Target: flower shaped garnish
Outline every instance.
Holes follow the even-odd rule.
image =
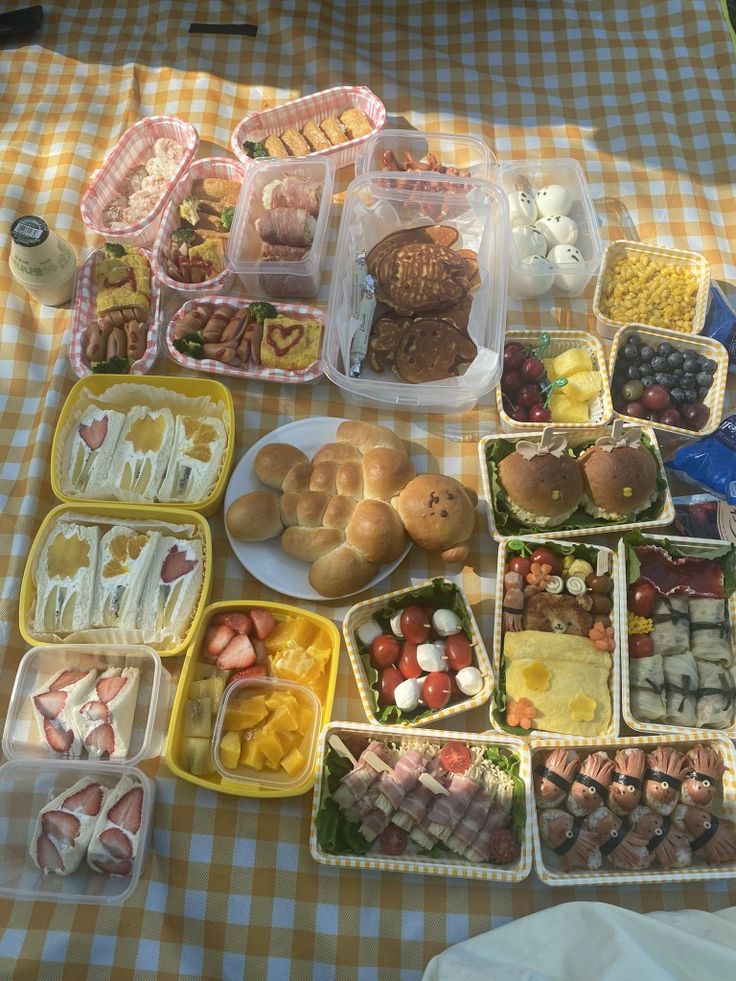
[[[600,621],[596,621],[589,632],[588,637],[593,643],[596,649],[600,651],[608,651],[612,652],[615,648],[614,632],[612,626],[606,626]]]
[[[576,722],[589,722],[593,721],[597,704],[595,700],[579,691],[568,703],[571,719]]]
[[[525,698],[517,700],[509,699],[507,706],[506,719],[508,725],[520,727],[527,730],[531,729],[537,712],[536,708],[531,701]]]
[[[545,691],[549,689],[551,674],[550,670],[543,664],[535,661],[523,669],[522,672],[526,685],[530,690]]]

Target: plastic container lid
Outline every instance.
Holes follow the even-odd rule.
[[[429,154],[433,154],[443,166],[468,170],[471,177],[486,180],[494,180],[498,178],[499,166],[495,153],[481,139],[468,135],[397,129],[382,129],[370,137],[357,153],[355,165],[356,177],[367,173],[392,170],[382,165],[382,155],[388,151],[392,151],[400,164],[404,163],[404,154],[409,153],[416,161],[421,161]]]
[[[320,701],[310,689],[301,684],[273,677],[242,678],[228,685],[222,699],[216,720],[212,739],[213,759],[218,772],[229,781],[240,781],[252,785],[280,790],[296,789],[314,769],[317,742],[322,712]],[[259,695],[269,696],[277,692],[291,692],[296,698],[300,709],[307,708],[311,710],[312,716],[311,727],[302,733],[301,741],[296,745],[304,758],[304,765],[292,777],[280,767],[273,771],[266,770],[260,771],[252,767],[240,764],[234,770],[223,766],[220,750],[220,742],[225,733],[225,718],[229,707]]]
[[[101,645],[64,645],[35,647],[26,652],[19,665],[9,703],[2,739],[2,751],[9,760],[19,758],[60,762],[64,757],[53,753],[42,741],[34,717],[32,696],[44,683],[61,670],[96,670],[101,672],[113,667],[139,669],[139,683],[126,763],[133,765],[144,759],[156,757],[161,753],[166,731],[171,685],[169,672],[163,669],[159,655],[148,646]],[[103,767],[116,762],[84,755],[76,763]]]

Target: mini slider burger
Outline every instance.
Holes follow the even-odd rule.
[[[568,453],[566,440],[561,435],[554,435],[552,428],[546,428],[540,443],[524,440],[517,442],[515,451],[501,461],[498,470],[499,480],[507,498],[509,508],[520,524],[543,527],[557,527],[569,519],[579,505],[584,489],[582,475],[576,459]]]
[[[579,462],[583,474],[585,489],[582,505],[590,515],[610,521],[622,521],[628,518],[633,518],[650,505],[657,497],[657,465],[652,453],[641,443],[641,431],[637,426],[624,430],[618,419],[611,436],[602,437],[580,455]]]

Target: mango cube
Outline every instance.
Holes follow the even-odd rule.
[[[282,679],[295,681],[309,685],[313,684],[319,677],[322,672],[322,664],[308,651],[300,648],[286,650],[273,655],[270,662],[273,675]]]
[[[224,725],[227,730],[244,730],[252,728],[261,722],[269,713],[265,696],[258,695],[246,698],[232,699],[228,704],[225,714]]]
[[[227,769],[235,769],[239,762],[241,751],[241,740],[240,733],[236,731],[228,731],[221,739],[219,748],[222,765]]]
[[[239,762],[243,765],[249,766],[259,771],[263,770],[264,764],[264,756],[254,739],[243,741]]]
[[[281,767],[292,777],[296,775],[305,765],[305,758],[297,748],[292,748],[281,761]]]
[[[298,710],[295,705],[293,709],[288,705],[283,705],[276,710],[266,726],[272,728],[276,731],[282,731],[293,732],[299,728]]]
[[[570,400],[563,394],[564,390],[554,392],[551,397],[549,405],[552,421],[559,423],[585,423],[589,421],[589,412],[587,404],[584,402]]]
[[[305,648],[313,641],[317,632],[315,625],[305,618],[297,617],[277,624],[264,641],[266,652],[271,655],[283,650],[293,648]]]
[[[588,402],[601,392],[602,384],[602,379],[601,374],[597,371],[584,371],[568,377],[568,383],[564,388],[564,396],[572,401]]]
[[[274,767],[278,766],[284,754],[283,748],[280,740],[277,734],[272,730],[267,731],[264,727],[256,736],[254,740],[265,758],[266,763]]]
[[[580,348],[570,348],[554,358],[553,365],[554,372],[557,378],[562,377],[568,378],[581,372],[587,372],[592,371],[593,367],[591,358],[589,353],[586,349]]]

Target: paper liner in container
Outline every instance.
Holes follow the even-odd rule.
[[[433,580],[426,580],[409,587],[363,601],[351,607],[344,616],[343,633],[362,704],[368,721],[383,728],[385,724],[376,717],[376,698],[373,694],[359,650],[356,631],[390,601],[432,584]],[[449,579],[442,582],[454,588],[463,602],[470,624],[471,633],[470,642],[474,652],[475,664],[483,678],[482,689],[475,695],[469,696],[414,721],[408,719],[401,723],[392,723],[400,728],[435,724],[453,716],[485,704],[490,697],[494,686],[494,673],[479,629],[470,604],[463,590]]]
[[[97,284],[95,274],[95,266],[104,256],[104,248],[98,248],[87,254],[78,268],[71,314],[71,331],[69,347],[69,361],[74,372],[80,379],[93,373],[86,355],[87,329],[99,319],[96,311],[97,295]],[[160,288],[153,274],[151,253],[143,249],[138,249],[139,254],[145,257],[151,267],[151,288],[150,307],[147,320],[147,330],[146,347],[143,357],[131,364],[130,375],[143,375],[151,370],[158,354],[159,338],[159,327],[158,323],[161,301]]]
[[[557,430],[573,430],[608,424],[613,413],[611,398],[610,379],[606,364],[605,353],[601,342],[589,332],[576,331],[553,330],[548,332],[550,337],[549,345],[541,356],[546,359],[555,357],[570,349],[579,349],[586,350],[590,356],[594,371],[600,372],[602,379],[602,391],[589,405],[589,420],[584,423],[568,423],[554,422],[550,423]],[[496,406],[504,428],[514,431],[538,429],[540,424],[536,422],[518,422],[512,419],[504,409],[501,385],[496,387]],[[535,347],[539,344],[541,332],[528,330],[510,330],[506,332],[505,344],[519,343],[526,347]]]
[[[656,459],[658,476],[661,486],[658,492],[662,498],[661,511],[657,517],[648,520],[619,523],[614,522],[581,528],[571,528],[563,524],[552,529],[534,531],[520,526],[518,530],[508,533],[501,533],[496,526],[491,477],[486,453],[493,442],[500,440],[515,442],[522,439],[542,438],[543,430],[533,432],[493,434],[483,437],[479,442],[479,460],[489,528],[492,537],[499,542],[512,538],[526,539],[543,537],[549,540],[585,537],[640,529],[666,526],[675,519],[675,511],[672,497],[655,431],[647,426],[638,426],[650,442],[650,447]],[[565,433],[571,448],[612,433],[610,427],[589,427]]]
[[[694,856],[692,866],[680,869],[661,870],[656,867],[634,871],[619,870],[605,865],[598,871],[575,870],[567,873],[557,865],[557,856],[541,841],[538,816],[532,787],[530,816],[534,845],[534,869],[540,880],[550,886],[613,886],[631,883],[642,885],[670,882],[686,883],[704,880],[732,879],[736,873],[736,862],[722,865],[708,865]],[[727,767],[722,779],[723,789],[722,802],[714,809],[719,816],[736,822],[736,755],[732,741],[711,733],[704,738],[702,732],[693,731],[689,736],[680,731],[679,735],[624,737],[586,740],[575,737],[533,738],[530,743],[531,767],[533,772],[543,752],[558,747],[579,750],[587,754],[600,750],[609,751],[612,755],[619,749],[640,748],[649,753],[658,745],[671,746],[683,753],[697,744],[708,746],[720,753]]]
[[[51,484],[54,494],[65,503],[82,502],[103,503],[103,499],[78,494],[71,483],[65,451],[76,426],[86,410],[91,406],[114,409],[124,413],[139,405],[154,409],[169,408],[174,416],[185,415],[199,418],[214,417],[223,422],[227,435],[227,441],[222,451],[219,472],[206,497],[199,501],[154,501],[118,487],[111,481],[108,487],[111,501],[142,506],[153,511],[163,507],[185,508],[210,516],[218,509],[224,496],[232,463],[235,441],[235,422],[232,395],[224,385],[214,380],[151,376],[143,378],[111,375],[90,375],[76,383],[66,399],[54,433],[51,455]]]
[[[183,653],[199,623],[209,595],[212,576],[212,540],[208,522],[197,512],[171,508],[154,509],[137,505],[104,503],[100,504],[62,504],[51,510],[42,523],[30,549],[21,584],[19,604],[19,624],[21,635],[31,646],[69,644],[128,645],[144,645],[152,647],[163,657]],[[61,636],[36,632],[33,623],[37,598],[36,575],[39,558],[48,536],[59,527],[70,524],[98,528],[100,537],[113,526],[124,525],[137,530],[152,530],[183,541],[196,540],[201,548],[203,567],[198,596],[189,623],[181,633],[114,627],[86,628]],[[97,565],[90,587],[94,593],[97,577]]]
[[[708,302],[710,281],[710,265],[703,255],[695,252],[624,240],[618,240],[609,244],[604,252],[593,300],[593,311],[597,320],[597,330],[604,337],[612,339],[618,330],[629,324],[610,319],[602,312],[601,305],[603,293],[611,270],[619,260],[632,255],[646,255],[668,264],[688,269],[696,278],[698,282],[695,310],[690,332],[673,331],[684,339],[693,334],[700,334],[703,330]],[[661,325],[642,324],[643,327],[661,327]]]
[[[238,123],[231,137],[231,148],[236,157],[247,166],[258,165],[261,160],[248,157],[241,147],[245,141],[260,142],[270,135],[280,136],[288,128],[301,130],[311,119],[319,123],[331,115],[339,118],[341,113],[350,108],[358,108],[366,115],[376,131],[384,125],[386,114],[384,103],[366,86],[337,86],[293,100],[282,105],[250,113]],[[328,157],[337,169],[353,164],[358,151],[373,134],[368,134],[332,147],[307,154],[305,158]]]
[[[210,157],[195,160],[179,180],[164,212],[152,252],[152,267],[160,283],[180,293],[187,294],[197,294],[203,292],[219,293],[224,292],[231,286],[233,275],[226,258],[223,271],[209,280],[199,283],[184,283],[174,279],[166,273],[163,249],[173,232],[183,224],[179,212],[179,206],[190,193],[194,181],[206,178],[216,178],[241,183],[246,173],[241,164],[228,158],[220,157]]]
[[[236,796],[264,798],[281,798],[298,796],[310,790],[315,783],[316,762],[310,773],[298,787],[285,789],[272,786],[264,787],[238,779],[228,780],[216,770],[213,762],[212,772],[203,776],[194,775],[186,769],[182,757],[183,721],[184,709],[191,683],[194,679],[197,667],[200,663],[199,652],[206,631],[212,617],[221,612],[247,612],[255,607],[269,611],[277,622],[299,617],[305,618],[328,636],[331,649],[329,666],[325,668],[325,683],[319,694],[322,709],[320,728],[328,723],[331,715],[336,683],[340,651],[340,634],[332,621],[306,609],[282,603],[256,600],[218,601],[205,608],[191,637],[177,685],[172,708],[165,754],[168,767],[179,778],[206,789]]]
[[[267,382],[274,382],[286,384],[300,384],[312,381],[320,377],[322,372],[320,361],[316,361],[306,368],[293,370],[266,367],[262,365],[252,366],[235,366],[209,358],[197,359],[181,353],[174,347],[174,333],[177,325],[185,315],[200,304],[211,304],[215,306],[227,304],[242,310],[257,300],[248,297],[227,295],[210,295],[187,301],[176,313],[169,322],[164,334],[167,351],[172,360],[184,368],[200,372]],[[279,313],[291,319],[311,319],[320,323],[324,335],[324,314],[318,307],[289,303],[275,303],[274,305]]]
[[[686,735],[696,739],[723,734],[736,741],[736,709],[732,725],[725,729],[702,728],[679,726],[660,721],[650,722],[635,719],[631,708],[628,631],[628,590],[625,542],[620,540],[618,546],[618,592],[620,597],[618,633],[620,637],[621,663],[621,701],[623,718],[628,727],[637,732],[653,733],[680,738]],[[684,551],[697,552],[698,547],[725,548],[724,541],[671,535],[647,534],[646,538],[657,544],[672,543]],[[730,672],[733,679],[736,668],[736,636],[734,632],[736,621],[736,593],[728,599],[728,611],[732,660]]]
[[[355,164],[355,177],[369,172],[386,171],[396,172],[392,166],[384,166],[383,155],[391,152],[401,166],[404,161],[408,153],[415,161],[423,161],[432,154],[443,167],[453,167],[469,172],[468,176],[485,180],[496,180],[500,169],[496,155],[490,147],[480,139],[470,135],[449,133],[384,128],[368,138],[357,154]]]
[[[106,158],[101,168],[93,174],[90,185],[83,195],[80,207],[83,221],[87,227],[108,239],[150,249],[155,240],[163,209],[167,203],[174,188],[195,156],[199,143],[198,131],[191,124],[173,116],[154,116],[144,118],[126,130]],[[154,144],[160,137],[174,140],[185,149],[179,166],[152,210],[141,220],[126,228],[115,229],[108,227],[102,216],[105,209],[122,189],[125,179],[130,172],[149,158]]]
[[[614,632],[615,647],[611,654],[612,666],[609,678],[609,689],[611,700],[611,723],[601,737],[615,736],[619,732],[621,721],[619,692],[620,688],[620,670],[622,643],[620,632],[619,613],[622,603],[618,573],[619,560],[614,550],[587,542],[572,542],[556,540],[556,544],[574,549],[576,545],[583,545],[607,556],[613,585],[612,599],[613,605],[610,617]],[[505,569],[508,558],[508,539],[500,541],[498,553],[494,615],[493,654],[493,671],[499,688],[503,677],[502,668],[504,630],[502,629]],[[523,540],[532,547],[545,545],[550,539],[549,535],[540,534]],[[489,717],[492,725],[499,733],[508,733],[496,717],[493,703],[491,703]],[[544,735],[544,730],[530,729],[524,738]],[[561,738],[582,738],[562,735]]]
[[[341,221],[330,292],[322,359],[325,375],[345,392],[348,399],[359,404],[389,404],[400,408],[457,413],[472,409],[483,395],[489,393],[501,377],[506,308],[508,201],[498,185],[484,181],[437,174],[405,174],[399,182],[388,173],[370,173],[355,179],[348,188]],[[352,296],[352,272],[358,251],[368,252],[391,232],[439,223],[455,227],[460,234],[452,248],[473,250],[477,255],[481,283],[470,292],[472,303],[467,331],[478,353],[463,375],[416,384],[404,382],[390,371],[375,373],[366,358],[359,378],[350,375],[350,348],[356,320],[351,319]],[[426,215],[440,207],[443,213],[440,223]]]
[[[718,341],[698,335],[684,335],[680,332],[634,324],[621,328],[616,332],[611,348],[609,359],[609,373],[612,378],[619,352],[625,347],[626,341],[631,334],[636,333],[651,346],[655,347],[664,341],[672,343],[677,350],[691,349],[717,362],[717,368],[713,378],[713,383],[704,401],[710,411],[708,420],[702,429],[695,431],[678,426],[666,425],[660,422],[649,421],[651,428],[681,435],[690,438],[711,435],[719,426],[722,418],[729,365],[728,353],[725,347]],[[636,418],[615,411],[615,416],[636,423]]]
[[[332,722],[322,732],[317,756],[318,760],[315,791],[312,808],[310,839],[310,851],[314,859],[322,864],[352,869],[366,869],[407,874],[421,874],[472,879],[490,882],[516,883],[526,878],[531,870],[532,830],[534,819],[532,788],[532,776],[528,747],[514,736],[428,729],[407,729],[400,727],[378,727],[364,723]],[[324,761],[329,739],[334,735],[344,738],[356,736],[402,744],[424,740],[437,746],[458,741],[481,747],[496,747],[507,750],[517,755],[520,761],[519,775],[524,785],[526,816],[523,832],[520,836],[521,854],[511,867],[489,863],[473,863],[460,857],[432,858],[421,856],[399,857],[371,854],[360,856],[332,854],[324,851],[317,839],[316,819],[325,793]]]

